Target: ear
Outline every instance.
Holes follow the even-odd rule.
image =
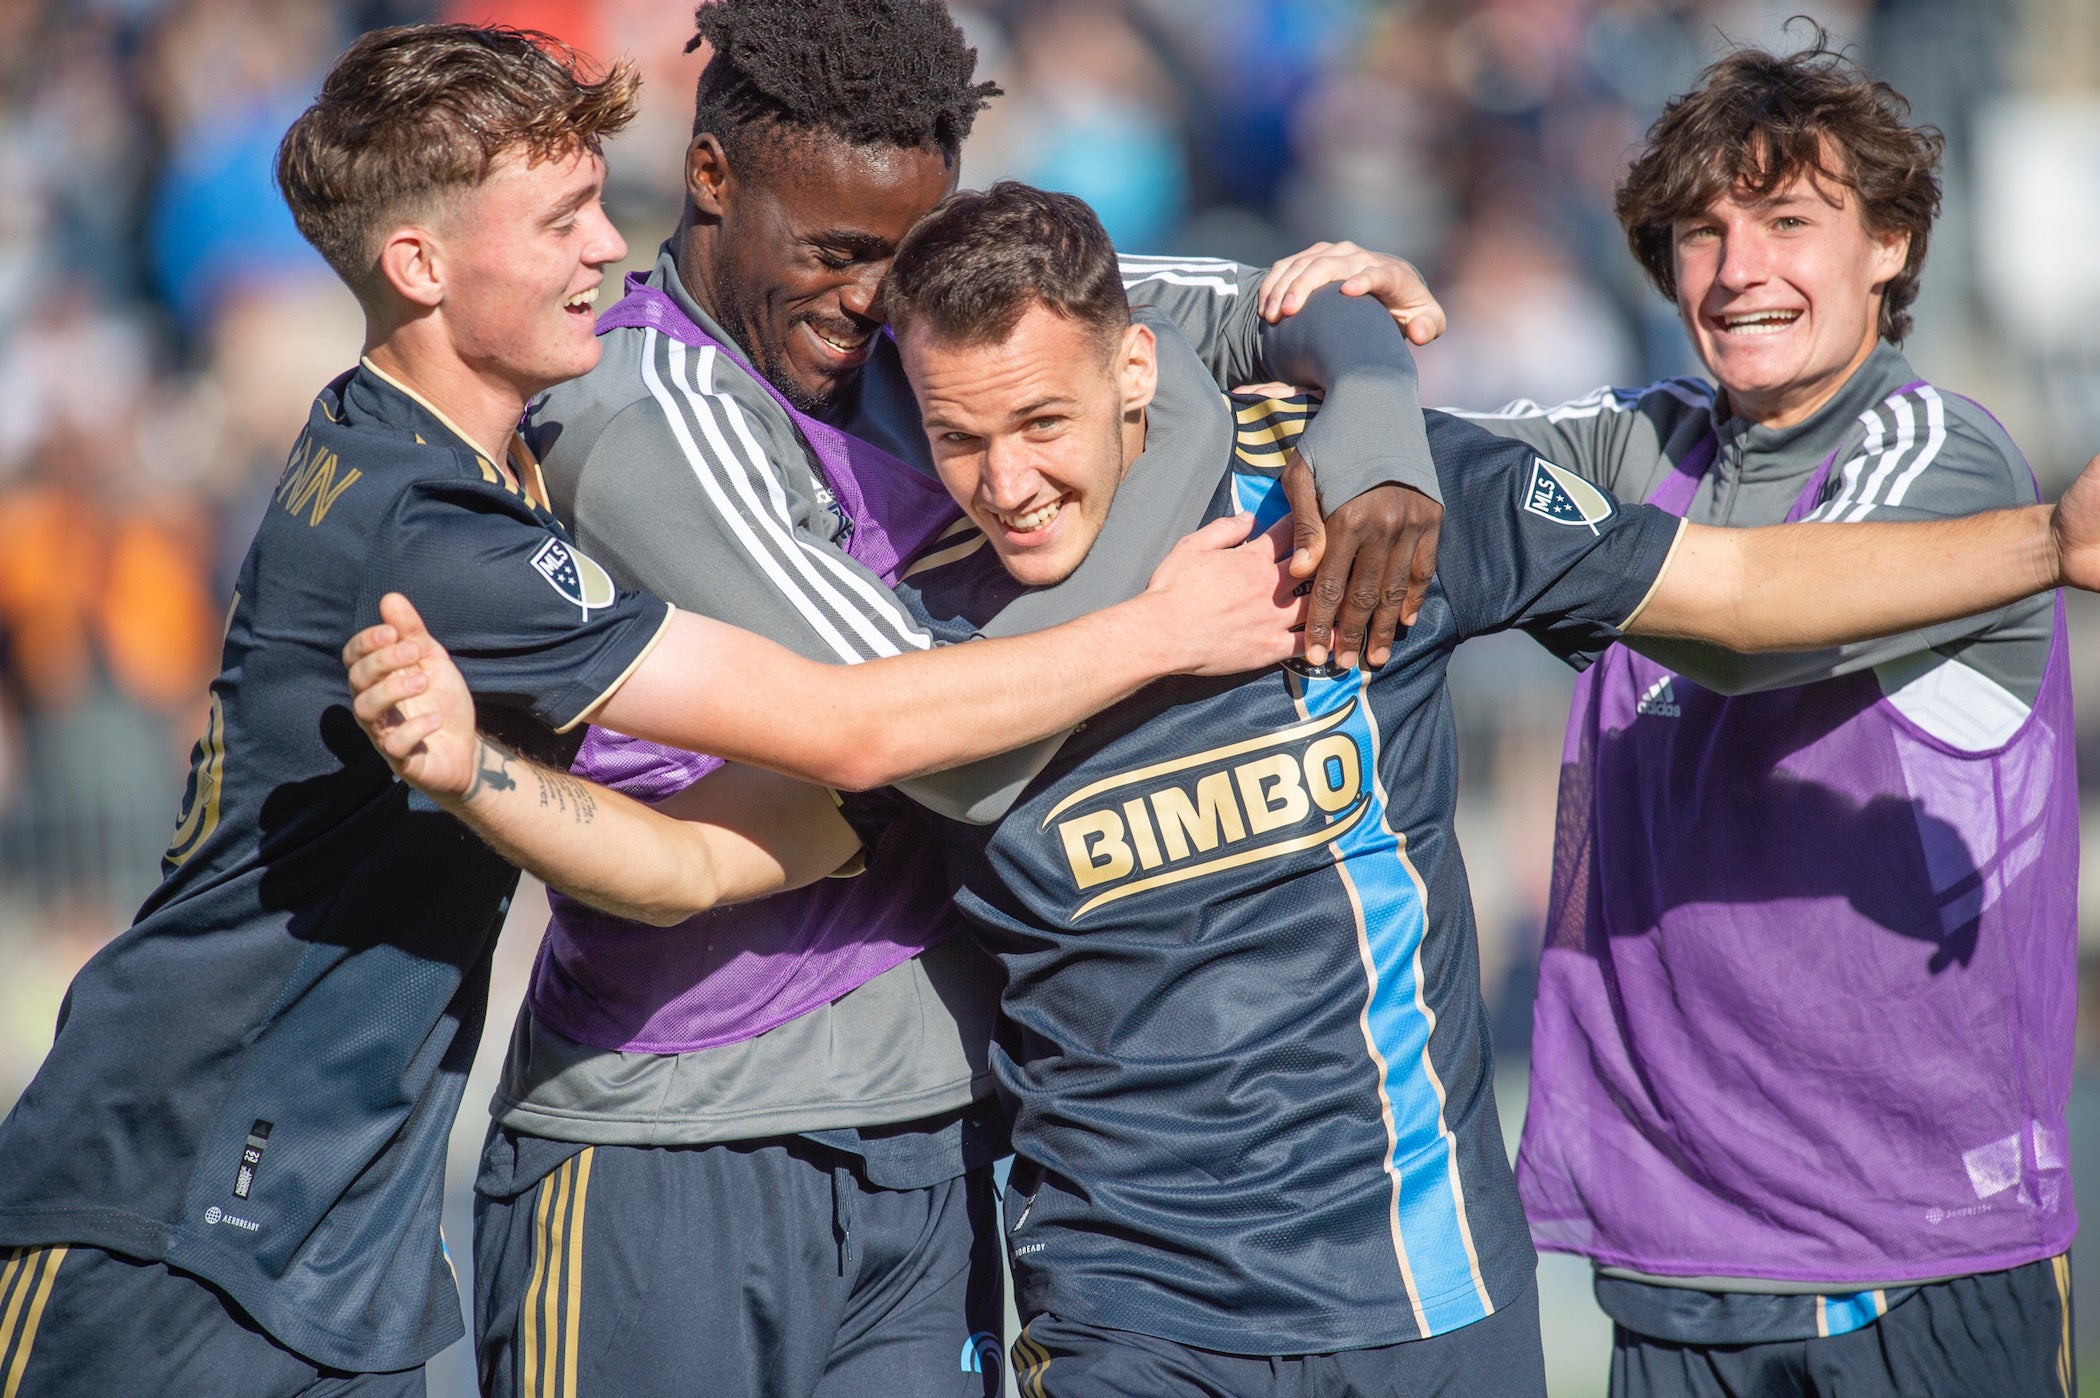
[[[1886,283],[1901,272],[1907,259],[1912,236],[1906,231],[1897,231],[1874,239],[1873,268],[1874,290],[1884,289]]]
[[[725,198],[732,176],[729,160],[719,140],[713,133],[701,132],[694,136],[686,152],[685,179],[688,198],[699,213],[714,219],[724,218],[726,208]]]
[[[1116,354],[1115,366],[1121,394],[1123,414],[1128,417],[1146,409],[1155,396],[1157,384],[1156,339],[1151,329],[1134,321],[1122,333]]]
[[[441,240],[426,227],[404,224],[387,234],[379,254],[378,267],[384,282],[392,292],[412,305],[426,310],[437,308],[445,298],[448,280],[447,258]]]

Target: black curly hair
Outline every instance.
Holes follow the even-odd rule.
[[[733,162],[747,166],[760,159],[763,137],[827,135],[856,146],[887,145],[908,149],[939,149],[953,161],[979,112],[1002,91],[992,82],[972,82],[977,58],[940,0],[712,0],[699,6],[689,52],[706,42],[714,51],[697,84],[694,133],[714,133]]]

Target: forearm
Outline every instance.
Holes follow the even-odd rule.
[[[681,613],[657,653],[614,694],[594,721],[638,737],[721,756],[836,788],[861,790],[969,762],[1049,737],[1183,666],[1176,636],[1148,621],[1153,611],[1143,596],[1046,631],[843,666],[810,663],[757,636]]]
[[[1407,340],[1389,315],[1376,302],[1344,295],[1330,286],[1314,294],[1302,310],[1261,332],[1264,377],[1324,389],[1323,405],[1299,443],[1313,467],[1324,513],[1378,485],[1393,483],[1409,486],[1441,504],[1441,494],[1422,421],[1416,371]]]
[[[2058,585],[2061,573],[2047,506],[2035,506],[1940,521],[1833,525],[1804,523],[1743,530],[1686,525],[1652,597],[1627,628],[1630,634],[1704,641],[1741,651],[1814,649],[1920,629],[1942,621],[1992,611],[2027,595]]]
[[[471,828],[504,859],[571,897],[623,918],[666,926],[727,899],[705,826],[673,820],[632,799],[519,756],[482,737],[473,781],[463,795],[432,794],[437,803]],[[741,896],[755,896],[765,888],[746,888]]]

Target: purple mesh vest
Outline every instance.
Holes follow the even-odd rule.
[[[617,919],[551,892],[552,916],[534,968],[527,1001],[537,1019],[576,1042],[613,1050],[685,1052],[748,1039],[852,990],[942,940],[960,927],[937,852],[900,836],[873,853],[867,873],[699,916],[669,929]],[[826,482],[854,525],[844,551],[890,583],[908,560],[959,514],[939,483],[866,442],[798,411],[755,373],[815,453]],[[652,803],[684,789],[721,765],[719,760],[591,728],[573,767],[578,773]],[[703,332],[668,294],[630,273],[624,298],[599,319],[597,329],[650,328],[693,346],[712,345],[742,365],[742,355]]]
[[[2075,1016],[2077,802],[2062,601],[2035,710],[2001,748],[1956,750],[1914,726],[1887,701],[1871,671],[1733,699],[1698,687],[1618,645],[1578,681],[1565,743],[1551,894],[1537,1000],[1529,1111],[1518,1159],[1518,1182],[1537,1245],[1652,1274],[1868,1284],[2004,1269],[2065,1251],[2076,1229],[2065,1131]],[[1650,503],[1683,514],[1713,457],[1711,438],[1655,490]],[[1818,500],[1832,463],[1826,459],[1788,516],[1801,520]]]

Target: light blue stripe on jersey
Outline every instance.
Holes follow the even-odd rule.
[[[1279,478],[1235,472],[1235,500],[1241,511],[1254,513],[1256,517],[1253,533],[1260,534],[1291,513],[1289,504]]]
[[[1821,1336],[1834,1336],[1856,1331],[1874,1323],[1886,1310],[1885,1294],[1880,1289],[1844,1295],[1818,1296],[1818,1331]]]
[[[1398,1258],[1427,1338],[1482,1320],[1490,1311],[1459,1193],[1453,1140],[1443,1124],[1443,1095],[1426,1058],[1432,1023],[1419,991],[1417,954],[1426,929],[1426,911],[1418,884],[1385,817],[1383,786],[1376,779],[1379,746],[1362,670],[1329,679],[1303,679],[1303,703],[1309,718],[1352,708],[1339,729],[1355,741],[1377,819],[1359,821],[1333,844],[1342,877],[1352,882],[1360,905],[1371,984],[1365,1018],[1371,1043],[1384,1067],[1379,1088],[1393,1127],[1389,1169],[1395,1180]],[[1242,509],[1253,511],[1264,528],[1288,511],[1278,480],[1236,472],[1234,497]]]

